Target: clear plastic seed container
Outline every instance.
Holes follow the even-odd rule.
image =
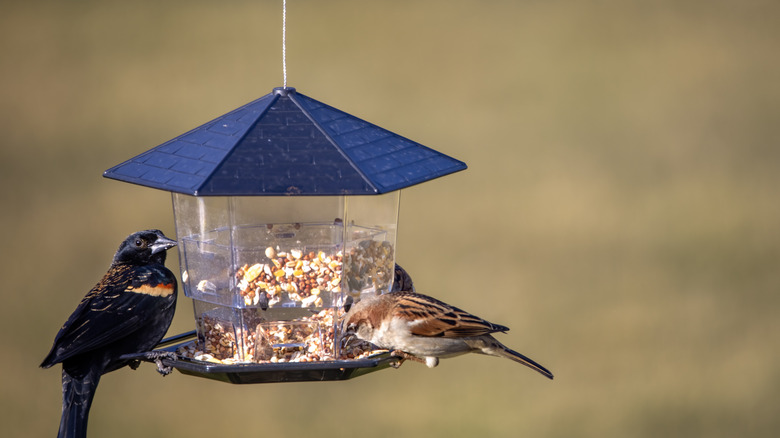
[[[338,352],[334,344],[337,314],[347,297],[387,292],[392,286],[399,198],[399,192],[375,196],[270,197],[201,197],[173,194],[184,293],[193,300],[200,352],[225,363],[290,360],[327,360],[337,358]],[[320,340],[296,350],[289,346],[281,349],[268,339],[269,327],[276,327],[275,333],[307,333]]]

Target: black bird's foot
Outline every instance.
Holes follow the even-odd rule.
[[[174,369],[170,366],[167,366],[162,363],[162,359],[167,359],[175,361],[177,357],[174,352],[164,351],[152,351],[144,353],[145,358],[149,360],[154,361],[157,366],[157,370],[161,375],[165,376],[171,373]]]
[[[141,361],[137,359],[136,360],[132,360],[132,361],[128,363],[128,366],[133,370],[137,370],[141,363]]]

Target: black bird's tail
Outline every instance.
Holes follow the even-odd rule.
[[[88,415],[101,374],[93,370],[89,371],[87,374],[80,378],[73,377],[63,369],[62,377],[63,393],[62,415],[59,429],[58,438],[85,438],[87,434]]]

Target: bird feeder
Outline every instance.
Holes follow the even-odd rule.
[[[277,88],[260,98],[105,171],[106,177],[172,192],[183,292],[193,300],[197,340],[188,347],[192,357],[171,364],[182,372],[237,383],[300,380],[347,379],[354,370],[377,367],[377,361],[365,363],[339,350],[337,318],[345,301],[362,295],[388,293],[393,281],[400,189],[465,169],[466,164],[297,92],[294,88]]]

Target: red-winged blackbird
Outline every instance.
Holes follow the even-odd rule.
[[[176,245],[176,241],[166,238],[160,230],[147,230],[132,234],[121,244],[108,271],[102,279],[84,298],[57,334],[52,349],[40,366],[46,368],[62,362],[63,401],[59,437],[85,437],[89,410],[101,375],[116,370],[133,362],[119,357],[129,354],[147,352],[154,348],[164,336],[170,325],[174,314],[177,295],[177,282],[172,272],[165,267],[166,250]]]
[[[394,271],[394,279],[389,292],[415,292],[415,288],[412,280],[410,276],[404,268],[397,264],[395,264]],[[344,302],[343,308],[345,312],[348,312],[354,303],[354,299],[350,296],[347,296]],[[265,295],[261,294],[261,298]]]
[[[394,276],[394,280],[390,292],[415,292],[415,288],[412,280],[410,276],[405,269],[404,269],[399,265],[395,263]]]

